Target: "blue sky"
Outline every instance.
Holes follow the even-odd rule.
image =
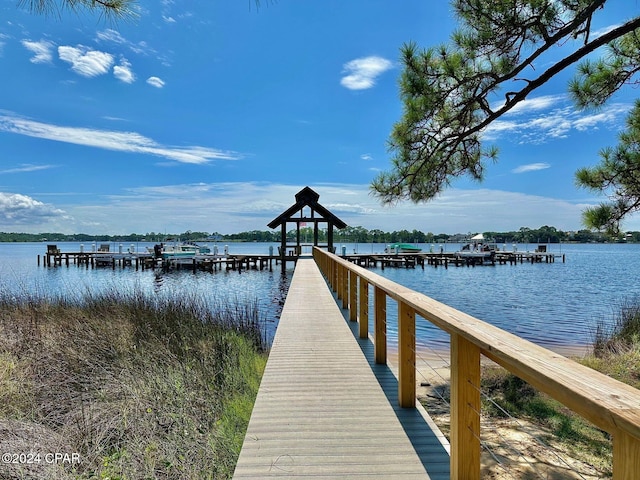
[[[256,6],[253,0],[213,0],[192,2],[138,0],[136,19],[112,23],[90,13],[63,12],[59,17],[36,15],[18,7],[15,0],[0,1],[0,231],[126,234],[130,233],[199,231],[227,233],[266,228],[266,224],[294,202],[294,194],[308,184],[320,194],[320,202],[350,225],[389,231],[406,228],[438,233],[516,230],[551,225],[564,230],[581,229],[581,209],[604,200],[574,186],[574,172],[580,166],[596,164],[600,148],[613,145],[639,90],[631,88],[622,89],[602,111],[576,112],[566,94],[572,70],[554,79],[484,133],[485,140],[500,147],[499,163],[490,165],[483,184],[461,179],[435,201],[417,205],[406,203],[384,208],[369,193],[369,184],[379,171],[389,169],[388,135],[403,110],[398,94],[399,50],[404,42],[414,41],[425,47],[447,42],[455,24],[448,1],[393,0],[280,0]],[[610,0],[594,21],[594,30],[602,31],[640,13],[639,0]],[[625,221],[625,229],[640,230],[639,216]],[[536,67],[540,70],[554,57],[546,57]]]

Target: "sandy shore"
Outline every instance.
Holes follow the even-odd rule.
[[[541,437],[549,439],[549,432],[541,429],[524,419],[507,419],[483,417],[481,421],[482,439],[484,446],[481,457],[482,469],[481,478],[498,479],[527,478],[532,475],[538,478],[556,478],[597,480],[603,475],[587,462],[578,460],[559,442],[540,442]],[[420,349],[416,353],[416,394],[418,399],[425,407],[433,420],[448,438],[450,417],[450,412],[447,400],[450,380],[449,350]],[[589,351],[589,346],[559,346],[549,350],[570,358],[584,357]],[[388,366],[397,373],[397,351],[389,349],[388,354]],[[485,357],[482,357],[483,363],[494,364]]]

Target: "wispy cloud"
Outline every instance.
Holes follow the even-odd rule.
[[[618,27],[622,25],[620,24],[613,24],[611,25],[610,25],[594,31],[590,33],[590,39],[595,39],[603,35],[604,35]]]
[[[551,167],[551,165],[547,163],[533,163],[531,164],[522,165],[512,170],[512,172],[517,174],[524,173],[541,170],[547,169]]]
[[[386,71],[393,68],[393,63],[385,58],[377,56],[370,56],[352,60],[343,65],[343,71],[344,75],[340,82],[342,86],[352,90],[357,90],[368,89],[374,86],[377,78],[379,76]]]
[[[157,52],[151,48],[149,46],[144,40],[137,43],[133,42],[122,36],[120,32],[112,29],[106,29],[96,33],[96,42],[104,44],[112,44],[125,47],[137,54],[144,55],[157,54]]]
[[[508,115],[519,115],[548,109],[561,104],[566,103],[568,97],[564,94],[560,94],[556,95],[547,95],[526,99],[517,104],[509,110]],[[505,103],[504,102],[491,106],[495,110],[501,107]]]
[[[161,79],[159,77],[153,76],[148,78],[146,82],[150,85],[155,87],[158,88],[162,88],[165,86],[165,82]]]
[[[3,54],[3,50],[6,43],[4,40],[10,38],[7,34],[0,33],[0,58]]]
[[[565,95],[553,95],[535,98],[525,101],[509,112],[500,120],[495,121],[484,130],[483,135],[484,140],[496,140],[508,134],[511,139],[519,143],[538,144],[544,143],[550,139],[567,137],[572,130],[581,131],[602,128],[611,128],[619,125],[631,106],[630,104],[615,103],[596,113],[580,111],[573,107]]]
[[[0,174],[4,174],[23,173],[44,170],[49,169],[55,167],[52,165],[42,165],[22,164],[22,165],[12,168],[0,170]]]
[[[97,32],[96,39],[99,41],[109,42],[117,44],[126,44],[130,43],[116,30],[110,29],[105,29],[105,30]]]
[[[12,133],[32,137],[115,151],[146,154],[162,157],[182,163],[197,164],[205,164],[215,160],[236,160],[242,157],[238,152],[226,151],[200,146],[172,146],[160,144],[153,140],[138,133],[63,126],[38,122],[13,115],[0,113],[0,132]]]
[[[366,154],[362,154],[360,157],[362,160],[369,161],[373,160],[373,156],[371,154],[367,153]]]
[[[71,46],[58,46],[58,54],[60,59],[71,64],[72,71],[84,77],[93,77],[108,73],[114,63],[114,59],[113,55],[109,53],[91,49],[83,45],[79,45],[75,47]]]
[[[53,43],[47,40],[34,41],[26,40],[22,40],[21,42],[24,47],[35,55],[29,60],[33,63],[51,63],[53,58],[52,53],[54,47]]]

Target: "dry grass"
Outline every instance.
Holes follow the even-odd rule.
[[[79,299],[0,298],[0,453],[31,454],[30,458],[17,458],[17,463],[0,463],[0,479],[185,479],[228,478],[232,475],[266,358],[256,309],[252,306],[221,305],[214,314],[198,298],[160,299],[132,292],[112,295],[86,295]],[[44,455],[53,453],[68,454],[69,458],[53,459]]]

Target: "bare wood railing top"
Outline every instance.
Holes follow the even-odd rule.
[[[481,353],[529,383],[562,403],[600,428],[611,433],[622,431],[640,440],[640,391],[636,389],[567,358],[446,305],[349,262],[339,257],[316,248],[314,252],[317,260],[324,256],[366,280],[369,284],[381,289],[390,297],[413,308],[417,314],[452,335],[459,335],[478,347]]]

